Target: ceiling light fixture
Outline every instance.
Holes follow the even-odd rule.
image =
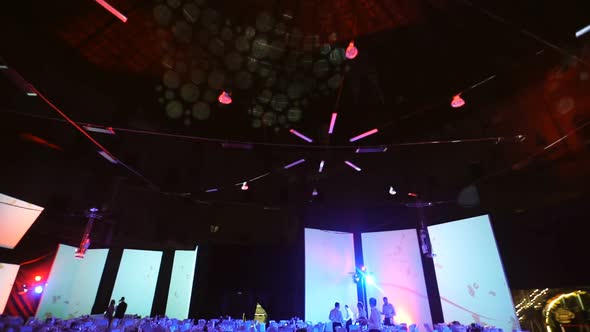
[[[228,105],[232,103],[232,99],[231,94],[225,91],[221,91],[223,92],[219,95],[218,100],[221,104]]]
[[[208,193],[216,192],[219,190],[216,188],[211,188],[213,189],[209,189],[204,192]]]
[[[333,133],[335,124],[337,117],[338,114],[336,113],[332,113],[331,118],[330,124],[329,128],[328,133],[331,134]]]
[[[396,191],[392,186],[389,186],[389,190],[388,193],[393,196],[394,194],[395,196],[397,192]]]
[[[127,17],[125,16],[120,12],[105,1],[103,0],[95,0],[96,2],[115,16],[125,23],[127,21]]]
[[[289,132],[310,143],[314,141],[312,139],[297,131],[291,128]]]
[[[116,164],[118,163],[114,156],[111,155],[111,154],[104,150],[98,151],[98,153],[103,157],[110,162],[114,164]]]
[[[246,191],[250,188],[249,187],[247,183],[248,182],[243,182],[242,187],[241,185],[241,190]]]
[[[349,161],[344,161],[347,165],[355,170],[360,172],[361,170],[361,168]]]
[[[350,41],[350,42],[345,52],[345,55],[347,59],[351,60],[356,58],[358,54],[358,49],[355,47],[354,42],[355,41]]]
[[[349,142],[354,142],[361,139],[374,134],[378,132],[378,129],[376,128],[374,129],[373,129],[349,139]]]
[[[451,107],[455,108],[459,108],[465,105],[465,103],[464,99],[461,98],[461,94],[454,95],[451,101]]]

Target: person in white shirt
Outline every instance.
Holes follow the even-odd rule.
[[[350,327],[352,324],[353,318],[353,314],[352,310],[347,306],[349,305],[345,305],[344,316],[345,326],[348,332],[349,330],[350,332]]]
[[[370,298],[369,301],[370,307],[370,311],[368,325],[369,332],[379,332],[381,329],[381,315],[379,311],[376,307],[378,301],[374,298]]]
[[[359,325],[363,326],[367,324],[367,314],[365,308],[364,310],[364,306],[363,302],[358,302],[357,305],[358,312],[357,317],[357,321],[359,324]]]
[[[388,302],[388,298],[384,296],[383,301],[382,313],[384,316],[384,325],[388,326],[392,326],[394,323],[394,318],[396,314],[395,310],[392,304]]]
[[[340,310],[340,304],[336,301],[335,306],[332,310],[331,310],[329,315],[329,319],[332,323],[332,331],[335,332],[337,331],[337,327],[342,327],[343,317],[342,313]]]

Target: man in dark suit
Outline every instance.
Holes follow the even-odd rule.
[[[120,319],[124,318],[127,307],[127,303],[125,301],[125,297],[122,297],[119,302],[119,303],[116,308],[114,318],[116,318]]]

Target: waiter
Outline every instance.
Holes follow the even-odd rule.
[[[384,321],[384,325],[388,326],[392,326],[394,324],[394,320],[395,314],[396,316],[395,310],[392,304],[388,302],[388,298],[384,296],[383,301],[382,313],[385,317]]]

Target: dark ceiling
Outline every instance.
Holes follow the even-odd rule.
[[[563,245],[579,240],[584,232],[568,235],[587,226],[577,223],[590,215],[585,199],[589,197],[590,131],[585,125],[590,119],[590,78],[588,37],[575,39],[573,32],[590,23],[590,5],[583,1],[356,0],[279,0],[217,1],[204,4],[237,26],[253,26],[262,11],[277,17],[288,13],[300,33],[327,42],[333,32],[332,47],[343,47],[354,38],[361,54],[347,64],[339,99],[338,88],[310,98],[302,119],[291,126],[315,139],[309,146],[281,127],[253,128],[248,110],[259,91],[255,88],[236,94],[233,105],[213,108],[211,118],[186,124],[169,118],[155,91],[164,73],[161,35],[175,31],[159,27],[152,14],[159,1],[114,0],[110,3],[130,18],[124,24],[91,0],[69,0],[56,2],[16,1],[2,14],[0,57],[75,121],[115,127],[116,135],[91,134],[128,167],[107,163],[92,144],[39,98],[28,97],[7,79],[0,79],[0,118],[3,154],[0,191],[48,208],[24,239],[22,246],[49,248],[58,240],[76,244],[84,227],[83,209],[100,205],[107,215],[95,234],[97,245],[148,247],[191,247],[197,240],[224,243],[293,243],[302,225],[356,231],[413,227],[417,214],[410,192],[419,194],[419,200],[434,203],[426,212],[431,224],[483,213],[494,215],[497,235],[515,267],[514,253],[531,250],[509,245],[534,225],[536,241],[552,241],[559,235]],[[355,154],[349,138],[374,127],[380,132],[359,142],[364,145],[389,146],[387,153]],[[464,202],[471,184],[477,188],[481,203],[466,208]],[[468,104],[455,110],[448,105],[452,96],[460,91]],[[221,142],[255,142],[249,150],[223,148]],[[327,125],[334,109],[339,113],[335,134],[328,138]],[[267,173],[271,174],[251,183],[249,191],[242,191],[235,184]],[[307,162],[286,171],[283,166],[303,157]],[[346,159],[363,168],[359,173],[344,165]],[[567,223],[552,215],[568,210]],[[316,172],[320,160],[326,160],[326,172]],[[189,1],[165,1],[170,8]],[[412,144],[425,142],[470,141],[440,144]],[[210,233],[210,225],[220,225],[220,233]],[[398,195],[388,196],[389,185],[395,188]],[[549,227],[560,228],[559,232],[543,231]],[[209,188],[220,188],[216,193],[205,193]],[[311,197],[314,187],[321,194]],[[580,244],[567,250],[580,251]],[[515,135],[526,136],[522,142]]]

